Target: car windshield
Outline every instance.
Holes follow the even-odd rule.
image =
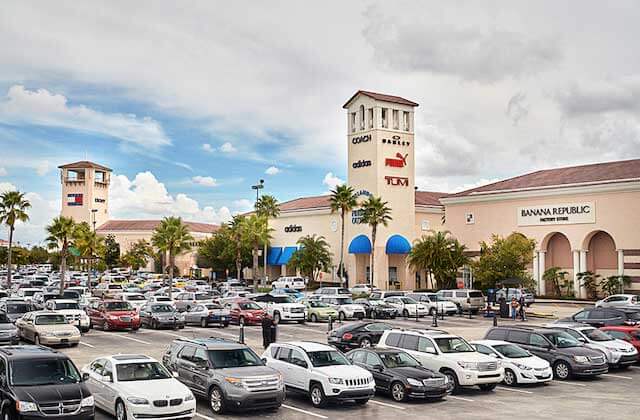
[[[52,315],[40,315],[35,318],[35,325],[49,325],[68,324],[64,315],[50,314]]]
[[[72,302],[59,302],[54,306],[56,306],[55,310],[79,310],[80,308],[78,303]]]
[[[288,296],[273,296],[271,300],[275,303],[295,303],[295,300]]]
[[[174,310],[173,306],[166,304],[162,304],[158,305],[152,305],[151,307],[151,311],[155,313],[169,313],[174,312]]]
[[[316,367],[334,366],[341,365],[348,365],[350,364],[346,358],[342,354],[337,351],[333,350],[327,350],[321,351],[306,352],[313,366]]]
[[[262,308],[257,304],[258,303],[253,302],[243,302],[238,304],[238,306],[243,310],[258,310]]]
[[[262,366],[263,364],[260,358],[249,348],[239,348],[241,349],[225,350],[212,350],[208,351],[210,360],[216,369],[233,368],[251,366]]]
[[[468,294],[470,298],[482,298],[483,296],[482,292],[478,291],[470,291]]]
[[[158,296],[154,298],[156,299],[155,300],[159,302],[168,302],[172,300],[168,297],[162,296]]]
[[[129,295],[125,298],[129,301],[142,301],[146,300],[144,296],[142,295]]]
[[[440,350],[444,353],[474,352],[475,350],[464,339],[457,337],[443,337],[439,338],[434,338]]]
[[[315,308],[325,308],[329,307],[329,305],[323,302],[317,301],[312,301],[308,303],[310,307]]]
[[[39,292],[39,290],[24,290],[23,293],[23,295],[27,297],[32,296],[37,292]]]
[[[417,301],[409,297],[403,297],[399,298],[403,303],[408,304],[416,304],[417,302]]]
[[[499,345],[495,345],[494,348],[500,354],[507,358],[524,358],[532,356],[528,351],[516,345],[512,344],[501,344]]]
[[[352,304],[353,302],[351,298],[338,298],[336,299],[335,299],[338,305],[343,305]]]
[[[16,303],[10,303],[6,305],[6,312],[10,314],[17,314],[29,312],[30,309],[28,304]]]
[[[108,289],[112,289],[114,290],[116,289],[121,290],[122,288],[122,286],[121,285],[113,284],[109,284],[108,287]]]
[[[120,382],[133,381],[142,381],[162,379],[168,379],[172,377],[166,369],[158,362],[138,362],[134,363],[129,363],[116,365],[117,380]]]
[[[427,295],[430,301],[435,302],[444,302],[445,300],[445,299],[435,294],[431,294]]]
[[[119,301],[117,302],[106,302],[104,306],[107,312],[114,311],[131,311],[132,307],[130,303],[123,301]]]
[[[11,383],[15,386],[36,386],[66,384],[78,383],[81,382],[81,377],[78,371],[74,365],[70,360],[61,358],[43,359],[37,359],[30,358],[26,359],[15,360],[11,362]]]
[[[208,294],[202,293],[196,293],[195,296],[195,300],[206,300],[210,299],[210,296]]]
[[[62,293],[62,298],[67,299],[72,299],[74,300],[79,299],[80,295],[78,292],[74,291],[66,291]]]
[[[589,329],[584,329],[580,331],[590,340],[600,342],[605,341],[611,341],[614,339],[602,331],[599,330],[595,328],[587,328]]]
[[[204,305],[207,310],[213,310],[222,309],[222,307],[221,305],[210,303],[212,304],[208,304]]]
[[[560,331],[555,331],[551,332],[547,332],[543,335],[556,346],[559,348],[564,348],[577,347],[581,346],[581,343],[570,335],[564,332]]]
[[[421,365],[416,360],[408,354],[403,352],[386,352],[378,354],[387,368],[408,367],[417,367]]]

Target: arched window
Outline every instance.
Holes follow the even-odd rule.
[[[364,130],[365,128],[365,109],[363,104],[362,106],[361,104],[359,113],[360,115],[360,130]]]

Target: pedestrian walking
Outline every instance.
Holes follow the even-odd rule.
[[[524,294],[521,294],[519,301],[519,314],[522,322],[526,320],[525,307],[525,299]]]
[[[515,321],[517,316],[519,303],[518,302],[515,297],[512,297],[510,305],[511,313],[511,319]]]
[[[263,346],[265,350],[271,343],[272,333],[271,329],[273,321],[272,320],[268,315],[265,315],[262,320],[261,324],[262,330]]]

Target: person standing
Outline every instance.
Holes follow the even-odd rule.
[[[518,302],[515,297],[512,297],[510,305],[511,313],[511,319],[515,321],[517,316],[518,306],[519,306]]]
[[[523,293],[521,293],[519,300],[519,314],[522,322],[526,320],[525,309],[525,297]]]
[[[272,340],[271,341],[272,335],[271,328],[273,323],[271,318],[266,314],[265,315],[262,319],[261,324],[262,331],[263,345],[264,349],[268,349],[266,348],[271,344]]]

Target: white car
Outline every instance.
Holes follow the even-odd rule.
[[[129,355],[124,354],[97,358],[83,368],[83,373],[89,373],[89,378],[86,384],[93,396],[97,407],[116,417],[119,420],[136,420],[142,418],[160,418],[169,420],[174,419],[192,418],[196,411],[196,401],[191,391],[183,384],[176,379],[157,360],[141,355]]]
[[[364,284],[357,284],[350,288],[349,287],[349,291],[354,295],[363,294],[369,294],[378,289],[367,284],[362,283]]]
[[[398,314],[404,317],[415,317],[417,312],[418,317],[423,317],[429,314],[429,310],[427,306],[409,297],[403,296],[392,296],[384,299],[385,302],[395,307],[396,307]]]
[[[151,304],[156,303],[165,303],[170,304],[175,306],[173,301],[172,300],[169,296],[161,295],[152,295],[147,299],[147,303]]]
[[[595,304],[596,307],[624,307],[631,306],[640,307],[640,303],[638,300],[638,295],[630,294],[615,294],[607,297],[601,300],[598,300]]]
[[[116,298],[123,301],[129,302],[133,308],[137,311],[143,306],[147,303],[147,299],[145,297],[142,293],[124,292],[117,294]]]
[[[281,277],[271,283],[272,289],[287,289],[304,290],[306,286],[305,280],[301,277],[290,277],[284,276],[286,277]]]
[[[391,348],[404,350],[419,361],[428,369],[441,373],[447,376],[453,385],[454,393],[464,386],[477,386],[484,391],[492,391],[504,378],[504,371],[501,361],[492,357],[477,352],[464,338],[441,331],[435,330],[414,330],[393,329],[384,331],[377,346],[381,348]]]
[[[24,298],[26,301],[31,302],[34,294],[41,292],[43,292],[43,289],[39,288],[19,288],[16,293],[17,297]]]
[[[359,404],[365,404],[375,394],[375,384],[372,374],[363,368],[354,365],[341,353],[334,348],[321,343],[300,341],[301,342],[277,343],[271,344],[261,357],[266,360],[266,365],[279,371],[283,376],[284,382],[287,389],[307,394],[315,407],[323,407],[329,402],[354,401]]]
[[[255,297],[254,301],[264,309],[265,309],[269,316],[272,317],[275,323],[279,323],[283,321],[295,321],[299,323],[304,323],[306,319],[306,306],[300,303],[296,303],[294,299],[287,295],[276,295],[266,294]]]
[[[500,360],[504,368],[504,383],[510,386],[514,386],[518,384],[526,384],[550,382],[553,378],[553,373],[549,362],[537,356],[533,355],[523,348],[512,343],[496,340],[480,340],[470,342],[478,352]]]
[[[90,319],[86,313],[81,309],[79,304],[77,301],[69,299],[50,299],[44,304],[44,309],[58,312],[64,315],[68,323],[77,327],[82,332],[88,332],[90,328]]]
[[[348,319],[356,319],[360,320],[365,318],[366,312],[364,305],[353,303],[352,297],[346,296],[320,296],[317,300],[327,304],[335,309],[338,313],[338,318],[340,321]]]
[[[406,296],[411,298],[422,304],[428,308],[429,315],[438,314],[455,315],[458,311],[458,307],[454,303],[439,297],[436,293],[417,292],[406,293]]]
[[[584,344],[588,348],[598,350],[604,354],[610,367],[626,367],[635,364],[638,360],[638,351],[632,344],[623,340],[613,338],[604,332],[596,328],[586,324],[578,323],[551,323],[544,326],[556,329],[560,329]]]

